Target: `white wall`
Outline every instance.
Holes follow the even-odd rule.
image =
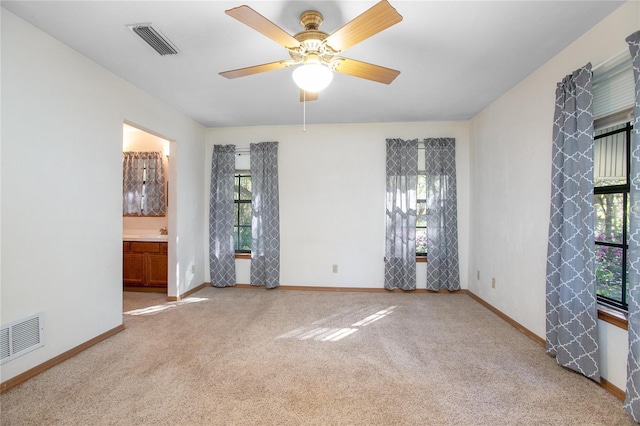
[[[470,128],[471,148],[471,236],[469,282],[470,290],[539,336],[545,337],[545,275],[550,196],[552,129],[556,83],[566,75],[590,61],[595,66],[627,48],[624,38],[640,28],[640,11],[638,2],[628,2],[482,112],[472,119]],[[603,373],[607,380],[624,390],[626,373],[626,332],[600,321]],[[491,288],[491,277],[496,277],[496,289]],[[476,279],[476,272],[480,270],[480,280]]]
[[[425,122],[419,123],[342,124],[338,125],[307,125],[306,132],[300,126],[284,126],[208,129],[207,135],[205,208],[208,209],[208,196],[211,157],[214,144],[234,144],[238,147],[248,147],[251,142],[279,141],[279,174],[281,241],[281,284],[299,286],[353,287],[382,288],[384,284],[385,206],[385,138],[398,138],[455,137],[458,187],[461,287],[467,288],[469,217],[469,145],[468,122]],[[237,260],[237,283],[249,283],[249,260]],[[425,288],[426,279],[425,264],[418,264],[418,288]],[[205,241],[205,255],[208,259],[208,241]],[[333,264],[338,265],[338,273],[332,273]],[[204,278],[209,279],[208,270]]]
[[[2,10],[1,43],[2,64],[1,195],[1,323],[6,323],[40,312],[45,314],[45,346],[2,365],[1,380],[5,381],[122,324],[122,206],[122,124],[127,120],[175,141],[179,156],[172,156],[172,185],[177,207],[174,217],[181,224],[169,224],[175,250],[169,255],[176,271],[170,279],[170,292],[182,292],[203,282],[203,191],[205,132],[203,127],[142,92],[9,12]],[[195,264],[195,272],[187,273],[189,264]]]

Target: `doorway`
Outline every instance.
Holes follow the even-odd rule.
[[[129,123],[123,123],[123,173],[125,168],[129,171],[123,174],[123,195],[122,249],[123,263],[123,291],[162,293],[168,295],[169,276],[170,240],[169,241],[170,221],[172,201],[168,190],[171,186],[170,169],[171,141]]]

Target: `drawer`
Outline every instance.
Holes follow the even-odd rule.
[[[127,242],[123,242],[123,252],[129,252],[130,250],[130,242],[126,241]]]
[[[160,245],[160,253],[165,254],[169,253],[168,252],[168,243],[159,243]]]
[[[160,243],[152,242],[134,242],[130,242],[131,246],[131,252],[135,252],[142,253],[140,252],[153,253],[160,253]]]

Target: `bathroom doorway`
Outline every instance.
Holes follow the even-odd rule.
[[[171,165],[170,161],[172,142],[130,123],[123,123],[123,203],[122,220],[123,291],[162,293],[168,295],[169,274],[170,242],[169,238],[170,220],[172,201],[169,190],[171,186]]]

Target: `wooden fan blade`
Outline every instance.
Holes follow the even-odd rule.
[[[282,61],[273,62],[249,67],[221,72],[219,74],[224,77],[231,79],[260,73],[279,69],[288,67],[294,63],[290,60],[280,60]]]
[[[332,62],[332,69],[337,72],[369,80],[386,84],[390,84],[400,73],[400,71],[372,64],[347,58],[339,57],[341,58],[335,58]]]
[[[326,38],[326,44],[336,51],[341,52],[358,43],[380,32],[401,21],[404,18],[389,4],[387,0],[383,0],[378,3],[342,27]]]
[[[299,46],[300,44],[296,39],[281,28],[248,6],[244,5],[228,10],[226,10],[225,13],[266,36],[282,46],[289,48],[294,48]]]
[[[301,89],[300,92],[300,102],[311,101],[317,100],[318,98],[318,93],[316,92],[305,92],[305,91]]]

